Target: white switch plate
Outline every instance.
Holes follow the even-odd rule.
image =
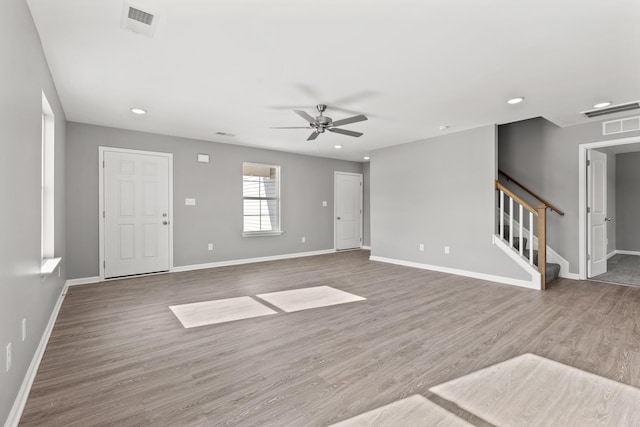
[[[26,327],[26,318],[23,318],[22,323],[22,341],[24,342],[26,339],[27,330]]]
[[[6,370],[8,373],[11,367],[12,360],[11,359],[11,343],[8,343],[6,347]]]
[[[185,198],[185,205],[190,206],[195,206],[196,204],[196,199],[194,198]]]
[[[306,237],[302,237],[301,240],[302,243],[305,243],[306,241]]]
[[[198,154],[197,157],[197,161],[201,163],[209,163],[210,159],[208,154]]]
[[[450,252],[450,248],[449,246],[445,246],[444,248],[444,252],[445,254],[449,254]]]
[[[213,249],[213,243],[209,243],[208,245],[208,249],[209,251],[213,251],[214,247]]]
[[[323,201],[322,204],[323,207],[327,207],[328,205],[327,201]]]
[[[424,244],[419,244],[419,249],[420,251],[424,251]]]

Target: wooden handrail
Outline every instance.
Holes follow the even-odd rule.
[[[501,170],[498,170],[499,174],[502,174],[507,180],[512,182],[521,188],[535,198],[544,204],[548,208],[557,213],[561,216],[565,216],[565,213],[555,206],[538,195],[516,180],[512,177]]]
[[[513,199],[518,203],[523,206],[526,210],[532,213],[537,216],[538,216],[538,211],[512,192],[503,185],[497,181],[496,180],[495,185],[496,190],[500,190],[502,191]]]

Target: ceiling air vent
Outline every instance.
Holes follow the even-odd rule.
[[[608,135],[629,132],[636,131],[640,130],[640,116],[633,117],[603,122],[603,135]]]
[[[582,112],[582,114],[588,118],[593,118],[606,115],[624,112],[633,110],[640,109],[640,102],[631,102],[633,103],[621,104],[619,105]]]
[[[147,10],[146,11],[132,5],[132,4],[125,2],[123,10],[121,27],[136,33],[144,35],[148,37],[152,37],[155,31],[159,17],[160,16]]]

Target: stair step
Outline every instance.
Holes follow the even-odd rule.
[[[559,277],[560,265],[555,263],[546,263],[546,282],[549,283],[555,280]],[[503,236],[508,243],[510,234],[510,229],[509,225],[504,224]],[[523,246],[524,248],[523,253],[526,258],[529,259],[529,251],[527,248],[527,238],[523,237]],[[519,252],[519,237],[514,235],[513,248]],[[536,267],[538,264],[538,250],[533,250],[533,263]]]

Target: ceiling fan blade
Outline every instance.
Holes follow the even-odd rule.
[[[327,130],[331,132],[342,134],[354,137],[359,137],[363,135],[363,133],[348,130],[336,128],[328,128]]]
[[[309,122],[309,123],[314,124],[316,123],[316,120],[314,118],[304,111],[300,110],[292,110],[301,117]]]
[[[357,115],[359,116],[355,116],[348,118],[332,122],[333,126],[340,126],[344,125],[368,120],[367,116],[361,115]]]
[[[311,127],[307,126],[303,126],[305,127],[270,127],[270,129],[308,129]]]
[[[307,141],[315,140],[319,135],[319,133],[314,131],[307,139]]]

